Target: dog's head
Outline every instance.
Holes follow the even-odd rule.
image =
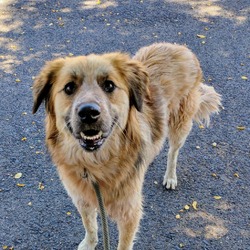
[[[70,133],[80,144],[86,151],[93,151],[101,147],[107,138],[112,134],[115,129],[124,130],[126,127],[128,116],[131,109],[135,109],[140,112],[142,108],[143,101],[148,92],[147,86],[148,80],[148,76],[140,62],[131,59],[128,55],[120,53],[112,53],[101,55],[93,55],[62,59],[58,59],[48,62],[37,77],[33,87],[34,104],[33,109],[33,113],[35,113],[44,99],[45,102],[47,115],[53,120],[58,133]]]

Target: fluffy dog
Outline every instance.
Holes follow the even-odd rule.
[[[108,215],[117,222],[119,231],[119,239],[118,250],[132,249],[134,240],[142,214],[142,187],[145,173],[149,165],[162,148],[165,140],[169,139],[169,148],[167,166],[163,182],[167,189],[175,189],[177,185],[176,166],[179,149],[182,147],[192,127],[193,120],[208,123],[211,113],[219,111],[220,97],[213,88],[202,83],[202,74],[199,63],[195,55],[187,47],[166,43],[159,43],[140,49],[133,58],[123,53],[111,53],[100,55],[93,54],[85,56],[53,60],[47,63],[36,78],[33,89],[34,101],[33,112],[35,113],[44,99],[46,110],[46,141],[53,160],[57,166],[59,175],[67,191],[81,215],[86,232],[85,238],[80,244],[78,249],[94,249],[98,242],[97,233],[97,200],[92,183],[97,182],[103,195],[104,203]]]

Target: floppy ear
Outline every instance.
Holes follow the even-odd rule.
[[[34,100],[33,107],[33,115],[37,111],[43,100],[45,100],[45,103],[47,112],[51,111],[50,110],[48,103],[50,95],[50,91],[53,84],[55,80],[57,74],[59,70],[63,65],[64,63],[64,59],[57,59],[46,63],[44,67],[42,69],[38,76],[37,76],[33,86],[33,102]]]
[[[136,106],[135,107],[138,111],[142,111],[143,102],[144,98],[149,96],[149,92],[148,88],[149,78],[147,73],[142,64],[138,61],[133,60],[129,60],[127,63],[126,68],[127,66],[126,73],[127,81],[128,81],[130,89],[129,88],[130,94],[130,105]]]
[[[148,87],[149,78],[145,68],[144,67],[142,63],[136,60],[131,59],[127,54],[119,53],[111,53],[106,55],[109,59],[110,58],[114,66],[119,72],[121,76],[125,79],[127,83],[129,88],[130,106],[134,106],[138,111],[141,111],[144,98],[149,96],[149,92]]]

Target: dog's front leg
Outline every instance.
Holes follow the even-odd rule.
[[[78,249],[79,250],[94,250],[98,242],[98,236],[97,232],[98,232],[97,218],[97,214],[96,209],[86,204],[78,204],[78,210],[81,215],[84,227],[86,231],[84,240],[79,244]]]
[[[135,238],[136,232],[138,231],[140,220],[142,216],[142,213],[141,204],[137,204],[139,205],[132,211],[129,211],[129,215],[124,216],[124,217],[119,219],[117,223],[118,224],[119,234],[119,239],[118,250],[132,250],[133,248],[133,242]]]

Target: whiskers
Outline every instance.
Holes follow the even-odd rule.
[[[130,140],[128,141],[132,142],[130,138],[129,138],[125,132],[127,130],[122,129],[120,125],[116,119],[114,122],[114,126],[115,124],[117,128],[121,131],[122,135],[123,136],[125,140]]]
[[[64,129],[67,130],[71,131],[69,132],[72,133],[73,133],[73,130],[71,124],[70,117],[68,116],[66,116],[65,121]]]

